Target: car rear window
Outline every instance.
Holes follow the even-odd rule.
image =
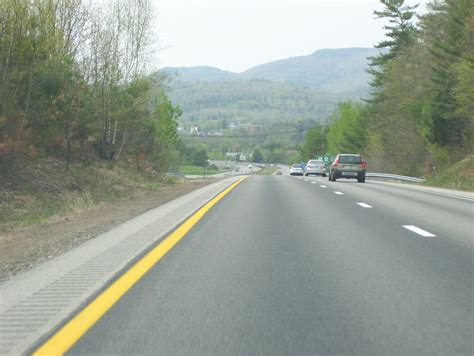
[[[296,164],[292,165],[293,168],[301,168],[300,165]]]
[[[312,160],[307,163],[309,164],[314,164],[312,165],[320,164],[324,164],[324,162],[319,160]]]
[[[345,164],[361,164],[361,158],[360,156],[352,155],[345,155],[339,157],[339,162]]]

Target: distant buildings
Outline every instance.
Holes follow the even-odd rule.
[[[245,130],[249,135],[255,134],[259,132],[264,128],[260,125],[251,124],[247,123],[233,122],[228,124],[226,129],[211,130],[207,131],[203,129],[197,125],[186,126],[186,125],[178,127],[178,133],[182,135],[203,136],[224,136],[226,131],[231,130]]]

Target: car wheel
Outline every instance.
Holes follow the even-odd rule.
[[[365,176],[358,178],[358,182],[361,183],[365,183]]]
[[[324,177],[326,177],[326,174],[321,175]]]

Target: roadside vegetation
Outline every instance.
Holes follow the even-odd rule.
[[[403,0],[381,0],[385,7],[383,11],[374,13],[378,17],[388,20],[387,39],[375,46],[386,50],[371,59],[369,71],[372,75],[372,94],[363,102],[342,102],[333,115],[331,123],[327,126],[318,125],[308,131],[302,152],[305,159],[326,153],[351,152],[364,154],[371,170],[424,177],[428,178],[428,184],[471,190],[474,171],[472,163],[472,152],[474,136],[474,16],[474,3],[470,0],[455,0],[433,1],[428,4],[429,12],[419,18],[418,24],[414,24],[416,6],[406,6]]]
[[[103,203],[114,202],[122,200],[133,200],[149,192],[182,183],[174,178],[161,176],[152,170],[139,173],[129,169],[125,163],[116,164],[104,161],[100,161],[90,164],[72,163],[66,171],[62,162],[53,158],[35,160],[34,164],[24,165],[16,170],[14,174],[3,175],[0,187],[0,234],[9,230],[34,224],[60,219],[72,213],[78,213]]]
[[[472,155],[446,168],[442,168],[433,172],[430,178],[425,183],[426,185],[442,187],[459,190],[470,191],[474,191],[474,156]]]
[[[160,48],[153,39],[152,19],[154,14],[149,0],[112,0],[104,2],[76,0],[1,0],[0,8],[0,232],[14,228],[53,220],[69,213],[88,209],[98,204],[132,198],[139,194],[173,184],[172,178],[165,178],[163,174],[183,164],[202,165],[208,158],[205,150],[198,148],[186,148],[178,140],[177,123],[182,111],[168,99],[161,78],[149,75],[156,70],[150,67],[152,57]]]
[[[0,5],[0,115],[0,176],[14,172],[38,158],[51,157],[62,160],[66,169],[70,164],[80,162],[87,166],[99,161],[130,163],[130,168],[140,172],[150,166],[158,172],[165,172],[178,154],[176,129],[181,110],[169,101],[159,81],[151,80],[148,74],[151,55],[159,48],[151,40],[152,7],[149,1],[112,0],[105,2],[74,0],[1,0]]]
[[[275,166],[265,166],[263,167],[254,174],[259,175],[273,175],[277,170],[278,172],[279,168]]]

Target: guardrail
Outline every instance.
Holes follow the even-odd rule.
[[[371,173],[367,172],[365,177],[372,177],[390,179],[394,179],[398,180],[414,182],[421,183],[425,181],[425,179],[407,176],[398,175],[394,174],[380,173]]]

